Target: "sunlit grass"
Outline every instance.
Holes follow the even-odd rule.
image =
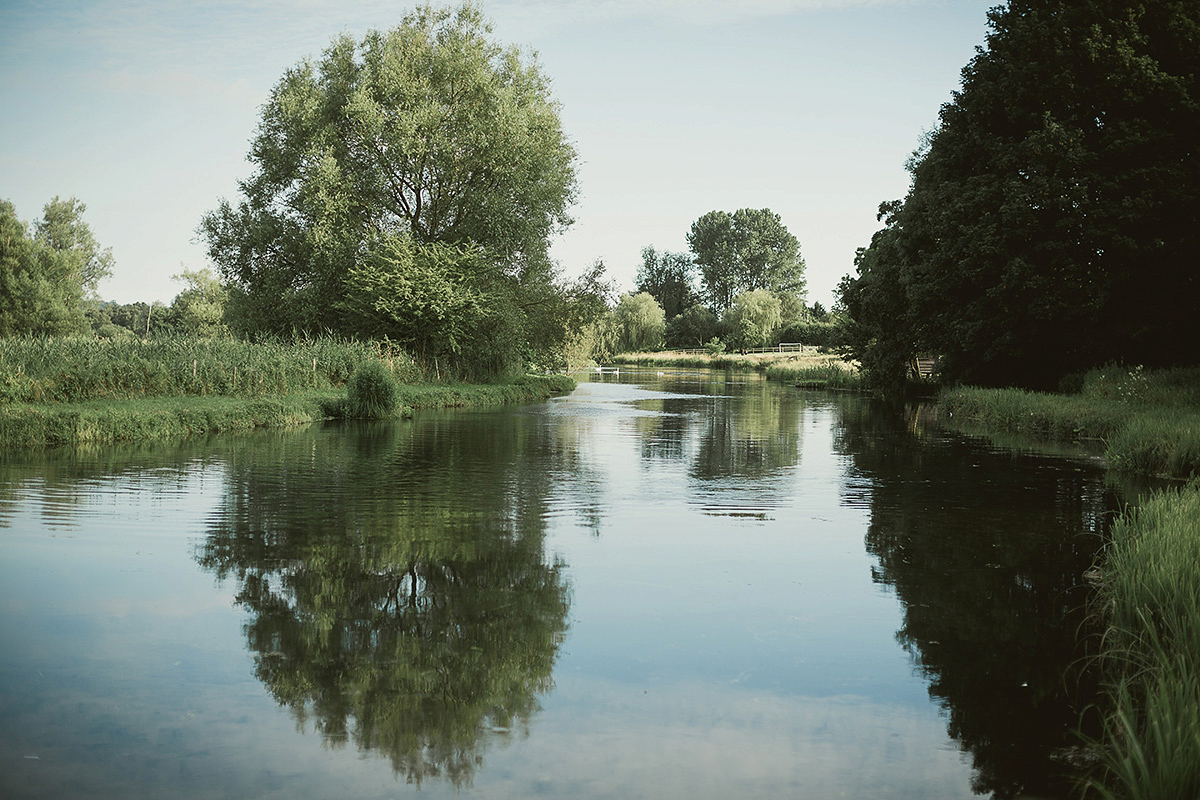
[[[310,390],[343,387],[359,364],[377,360],[390,368],[398,381],[409,382],[421,380],[421,372],[407,353],[382,343],[348,341],[326,337],[252,342],[229,338],[217,339],[169,336],[147,339],[106,339],[59,337],[14,337],[0,340],[0,403],[84,402],[89,400],[173,396],[271,396]]]
[[[758,353],[744,354],[728,353],[712,356],[700,354],[687,355],[667,352],[626,354],[615,356],[612,363],[657,367],[731,369],[761,372],[770,380],[790,383],[812,388],[847,389],[859,389],[864,386],[857,366],[834,356],[813,352],[803,353]]]

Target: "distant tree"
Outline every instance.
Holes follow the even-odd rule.
[[[316,62],[306,61],[287,71],[266,102],[250,154],[257,171],[240,185],[243,198],[236,207],[224,201],[200,224],[210,255],[230,289],[231,320],[243,331],[333,330],[354,335],[357,316],[346,316],[346,301],[362,306],[364,287],[352,276],[380,276],[379,265],[395,254],[399,237],[408,237],[415,249],[413,280],[425,275],[436,283],[412,291],[432,299],[439,279],[493,291],[491,323],[504,322],[504,339],[482,339],[480,346],[512,345],[500,363],[505,370],[521,367],[524,331],[541,323],[528,320],[548,307],[543,296],[556,277],[547,253],[549,237],[571,222],[566,210],[576,195],[575,152],[562,130],[555,101],[537,61],[491,40],[491,28],[476,5],[466,4],[452,10],[421,6],[388,32],[370,31],[359,44],[347,36],[338,37]],[[491,278],[443,275],[445,250],[422,249],[435,244],[457,249],[471,270],[488,268]],[[423,253],[436,254],[435,263],[421,265]]]
[[[665,333],[665,316],[662,308],[654,297],[646,292],[622,296],[612,313],[611,320],[614,331],[617,352],[635,352],[656,350],[662,347]]]
[[[799,256],[799,242],[783,225],[779,216],[768,209],[741,209],[731,214],[723,211],[711,211],[693,222],[687,240],[700,270],[705,298],[715,311],[721,312],[730,307],[734,297],[743,292],[760,289],[804,298],[806,292],[803,259]]]
[[[182,281],[186,286],[173,300],[170,309],[174,323],[180,333],[202,337],[215,337],[229,332],[223,321],[228,293],[214,274],[208,268],[194,271],[185,270],[173,276],[173,280]]]
[[[63,201],[56,197],[44,207],[44,217],[34,224],[32,232],[17,217],[15,207],[7,201],[0,201],[0,335],[32,334],[74,334],[87,332],[91,327],[86,316],[85,297],[95,292],[96,284],[111,271],[111,251],[101,249],[82,216],[86,206],[73,198]]]
[[[113,263],[112,248],[101,248],[90,228],[82,219],[87,206],[73,197],[63,200],[56,196],[44,208],[43,218],[35,223],[34,238],[57,252],[70,254],[73,265],[72,291],[77,279],[82,299],[97,297],[98,283],[111,275]]]
[[[666,343],[668,347],[687,348],[699,348],[720,335],[720,319],[704,305],[694,304],[669,321],[666,328]]]
[[[738,295],[723,318],[731,345],[742,349],[765,346],[771,343],[781,326],[781,305],[779,299],[769,291],[762,289],[756,289]]]
[[[698,301],[693,284],[694,265],[690,256],[684,253],[659,252],[651,245],[642,250],[642,264],[637,273],[637,291],[652,294],[662,307],[668,321]]]
[[[820,302],[814,302],[809,310],[809,314],[815,322],[828,322],[830,317],[830,312],[826,310]]]
[[[843,285],[842,300],[855,321],[853,352],[887,384],[901,380],[911,351],[939,353],[944,378],[991,385],[1055,386],[1060,377],[1111,361],[1165,366],[1200,362],[1196,323],[1200,316],[1200,282],[1193,264],[1200,245],[1200,82],[1200,3],[1171,0],[1012,0],[990,12],[987,44],[964,69],[962,88],[942,110],[940,124],[909,162],[913,182],[903,202],[884,205],[885,227],[858,261],[858,274]]]

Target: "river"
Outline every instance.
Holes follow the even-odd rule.
[[[941,429],[917,412],[886,411],[859,397],[806,392],[741,373],[622,370],[584,377],[574,394],[534,406],[422,413],[405,422],[328,424],[164,445],[0,454],[0,794],[7,798],[290,798],[367,797],[778,798],[1065,797],[1075,731],[1096,691],[1088,672],[1087,573],[1122,495],[1093,458],[1003,449]]]

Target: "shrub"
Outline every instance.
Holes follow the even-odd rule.
[[[369,361],[362,364],[351,377],[347,385],[347,394],[350,416],[360,418],[380,419],[394,416],[398,405],[399,391],[396,380],[391,371],[379,361]]]

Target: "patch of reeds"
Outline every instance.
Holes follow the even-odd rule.
[[[993,431],[1016,433],[1041,440],[1066,442],[1093,439],[1105,441],[1105,455],[1113,469],[1181,479],[1200,476],[1200,370],[1182,369],[1151,371],[1105,368],[1088,373],[1079,394],[1052,394],[1013,389],[986,389],[971,387],[953,387],[941,391],[938,401],[939,414],[948,424],[980,427]]]
[[[823,363],[803,364],[777,363],[767,366],[765,374],[768,379],[793,384],[803,388],[834,390],[860,390],[864,388],[864,383],[860,372],[851,365],[839,359],[828,358]]]
[[[314,421],[361,416],[352,410],[347,392],[340,390],[312,390],[270,397],[166,397],[69,403],[12,405],[0,408],[0,447],[39,447],[182,439],[199,435],[310,423]],[[461,384],[419,384],[398,386],[391,418],[407,416],[415,409],[450,408],[540,401],[573,390],[576,382],[565,376],[527,376],[504,383],[475,385]]]
[[[1185,479],[1200,476],[1200,408],[1165,407],[1148,409],[1132,414],[1126,424],[1108,439],[1106,455],[1111,466],[1120,470]]]
[[[1200,798],[1200,591],[1200,488],[1162,492],[1117,522],[1102,563],[1099,609],[1108,625],[1102,656],[1110,678],[1111,709],[1106,737],[1101,749],[1105,775],[1091,780],[1090,788],[1105,798]]]
[[[740,354],[732,353],[717,355],[694,354],[688,355],[665,352],[624,354],[612,357],[611,363],[658,368],[664,367],[710,369],[727,369],[760,372],[769,380],[789,383],[803,387],[837,390],[858,390],[865,387],[857,365],[848,363],[839,358],[821,354],[769,353]]]
[[[1124,403],[1075,395],[1059,395],[1015,389],[989,389],[973,387],[951,387],[939,393],[938,405],[941,418],[951,423],[964,423],[996,430],[1023,434],[1035,438],[1053,441],[1077,441],[1083,439],[1107,439],[1127,423],[1132,409]]]
[[[146,339],[105,339],[58,337],[17,337],[0,339],[0,403],[79,403],[94,400],[116,400],[146,397],[193,396],[261,397],[291,394],[296,392],[343,387],[358,366],[366,361],[378,361],[388,366],[398,381],[420,381],[422,374],[409,354],[386,343],[348,341],[326,337],[252,342],[233,339],[203,339],[195,337],[171,336]]]

